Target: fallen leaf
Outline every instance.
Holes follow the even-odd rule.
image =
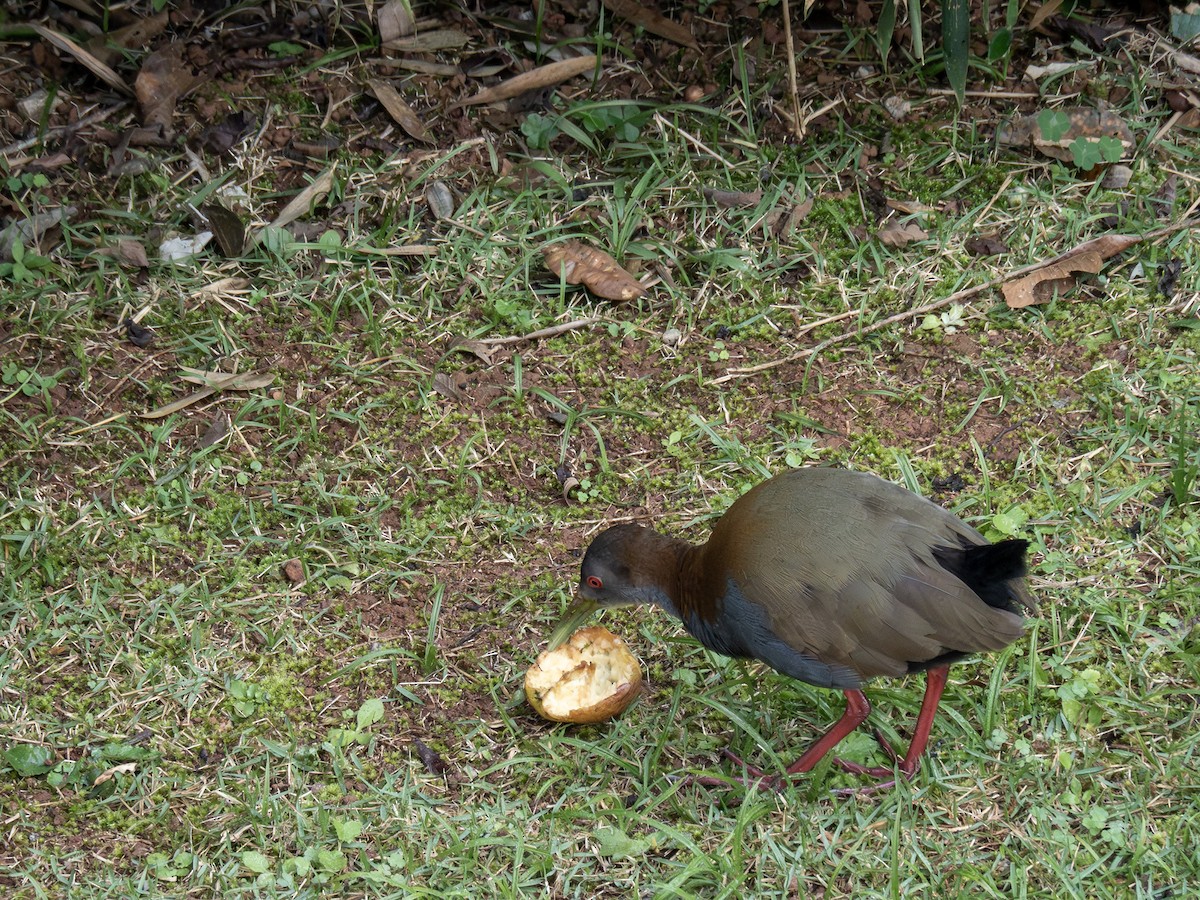
[[[781,216],[774,226],[773,230],[776,237],[783,237],[790,233],[804,221],[812,210],[814,203],[814,198],[810,196],[801,202],[794,205],[786,216]]]
[[[176,262],[193,257],[202,251],[212,239],[212,231],[204,231],[190,237],[182,236],[176,236],[163,240],[159,247],[159,254],[161,259],[168,262]]]
[[[223,438],[229,433],[229,416],[224,412],[218,412],[211,421],[209,426],[204,435],[200,438],[198,445],[201,450],[215,444]]]
[[[1075,273],[1097,274],[1108,259],[1140,242],[1141,238],[1135,235],[1102,235],[1042,264],[1032,272],[1002,285],[1001,289],[1007,305],[1011,308],[1017,309],[1050,301],[1056,293],[1061,293],[1076,285]]]
[[[645,288],[607,253],[577,241],[567,241],[544,246],[543,251],[546,266],[552,272],[570,284],[582,284],[599,297],[612,300],[627,301],[637,298],[645,292]]]
[[[414,738],[413,743],[418,755],[426,769],[430,774],[437,775],[442,774],[449,768],[440,755],[429,747],[419,739]]]
[[[137,762],[129,762],[116,765],[109,768],[96,777],[93,782],[93,787],[98,786],[110,780],[117,774],[127,774],[136,771],[137,766]]]
[[[218,390],[231,390],[244,391],[260,389],[272,385],[275,376],[270,373],[225,373],[220,371],[195,369],[190,367],[182,366],[180,368],[185,374],[181,376],[181,380],[191,383],[200,384]]]
[[[141,325],[131,317],[127,317],[123,323],[128,339],[136,346],[143,348],[150,346],[155,341],[155,336],[152,330]]]
[[[705,198],[719,207],[726,208],[751,208],[757,206],[761,201],[763,195],[762,191],[745,192],[741,191],[730,191],[706,187],[702,189],[702,193]]]
[[[486,365],[492,365],[495,361],[495,356],[497,348],[482,341],[467,339],[459,339],[454,341],[452,345],[454,349],[473,354]]]
[[[1009,252],[1008,247],[997,235],[980,235],[968,239],[965,243],[965,249],[973,256],[987,256],[1002,255]]]
[[[455,211],[454,197],[447,185],[442,180],[435,180],[428,185],[425,192],[425,199],[431,212],[437,220],[442,221],[450,219]]]
[[[454,29],[437,29],[406,37],[397,38],[382,45],[385,49],[401,51],[432,52],[457,48],[470,42],[470,38],[464,33]]]
[[[1037,28],[1058,10],[1062,6],[1063,0],[1048,0],[1037,8],[1031,18],[1028,26],[1031,30]]]
[[[902,225],[896,221],[892,221],[877,233],[880,242],[886,246],[894,248],[902,248],[911,243],[926,240],[929,236],[920,227],[912,223]]]
[[[38,247],[49,231],[64,222],[68,222],[77,211],[75,206],[65,206],[14,221],[0,231],[0,262],[11,261],[13,247],[19,241],[24,248]]]
[[[162,418],[186,408],[222,390],[250,390],[268,386],[274,381],[274,376],[268,373],[257,373],[233,374],[192,369],[183,366],[185,373],[181,380],[208,385],[201,390],[155,409],[140,414],[142,418],[151,419]]]
[[[245,112],[239,111],[230,114],[217,123],[204,129],[200,137],[201,144],[215,154],[220,155],[227,154],[232,148],[237,143],[257,125],[256,119]]]
[[[384,107],[388,113],[410,136],[419,141],[427,143],[431,142],[423,122],[417,114],[403,99],[396,89],[386,82],[379,79],[373,79],[368,83],[376,97]]]
[[[997,142],[1003,146],[1026,146],[1034,148],[1045,155],[1068,163],[1074,159],[1073,145],[1077,140],[1094,141],[1114,139],[1120,142],[1125,153],[1134,146],[1134,135],[1128,124],[1116,112],[1085,107],[1070,107],[1014,118],[1001,126],[997,132]],[[1043,126],[1049,123],[1055,126],[1053,134],[1046,134]]]
[[[324,171],[311,183],[296,195],[280,212],[272,223],[271,227],[283,227],[309,212],[310,208],[322,197],[328,193],[333,184],[333,176],[337,166],[335,164]]]
[[[379,10],[377,18],[378,31],[381,42],[385,47],[396,40],[412,35],[415,29],[415,22],[409,0],[387,0]]]
[[[144,246],[140,241],[129,239],[122,239],[118,241],[116,249],[117,257],[122,263],[139,268],[148,268],[149,264],[148,256]]]
[[[470,97],[452,105],[451,109],[471,105],[493,103],[513,98],[530,91],[553,86],[594,69],[598,62],[598,55],[587,55],[548,64],[518,75],[485,89]]]
[[[457,373],[458,378],[454,378],[442,372],[438,372],[434,374],[433,387],[436,392],[456,402],[462,400],[462,392],[459,385],[459,378],[461,378],[461,373]]]
[[[1165,180],[1162,186],[1150,199],[1150,205],[1160,220],[1169,217],[1177,199],[1178,174],[1172,173]]]
[[[699,50],[699,45],[689,28],[667,18],[648,6],[641,0],[603,0],[603,5],[612,11],[615,15],[643,28],[648,32],[678,44]]]
[[[145,47],[152,39],[165,30],[169,22],[169,13],[165,9],[157,14],[135,21],[131,24],[116,30],[97,34],[87,41],[86,48],[101,62],[109,66],[121,62],[124,51]]]
[[[172,43],[146,56],[135,80],[134,89],[142,115],[142,121],[144,125],[170,129],[177,102],[199,80],[183,57],[183,46],[178,43]]]
[[[216,202],[202,205],[199,210],[207,220],[219,247],[225,257],[235,259],[241,256],[245,248],[246,228],[240,216]]]

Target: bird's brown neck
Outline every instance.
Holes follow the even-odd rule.
[[[705,545],[698,546],[654,532],[644,533],[638,543],[636,558],[631,568],[636,574],[636,582],[646,600],[660,606],[673,615],[686,621],[696,617],[707,620],[714,615],[714,596],[711,592],[705,565]]]

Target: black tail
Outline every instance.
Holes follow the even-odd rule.
[[[992,544],[966,545],[959,548],[939,547],[932,552],[942,566],[957,577],[991,607],[1019,612],[1017,596],[1010,583],[1026,575],[1025,554],[1029,542],[1019,539],[1011,539]]]

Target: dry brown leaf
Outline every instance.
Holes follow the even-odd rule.
[[[292,199],[280,212],[271,224],[274,227],[284,227],[307,213],[319,198],[327,194],[333,185],[333,176],[337,167],[336,163],[323,172],[311,183]]]
[[[28,26],[45,40],[73,57],[111,87],[127,95],[132,95],[134,92],[119,74],[81,46],[64,35],[40,24],[33,24]]]
[[[134,89],[142,115],[142,124],[149,126],[157,126],[167,130],[171,127],[177,101],[194,86],[198,79],[183,58],[183,44],[172,43],[150,54],[143,62],[135,81]]]
[[[926,240],[929,236],[920,227],[912,223],[902,225],[894,220],[878,232],[879,241],[886,246],[894,248],[902,248],[911,243]]]
[[[420,73],[447,77],[461,74],[461,68],[456,65],[433,62],[426,60],[414,58],[392,58],[390,59],[376,61],[376,63],[390,69],[397,68]]]
[[[437,29],[406,37],[397,38],[383,45],[385,49],[400,51],[423,52],[433,52],[457,48],[468,43],[470,39],[465,33],[454,29]]]
[[[435,392],[457,402],[462,400],[463,395],[460,386],[464,381],[463,373],[455,373],[454,377],[442,372],[438,372],[434,374],[433,385]]]
[[[458,339],[453,342],[454,349],[473,354],[486,365],[493,365],[498,348],[481,341],[469,339]]]
[[[603,4],[617,16],[643,28],[648,32],[678,44],[699,50],[699,46],[694,36],[688,28],[662,15],[639,0],[603,0]]]
[[[266,387],[273,383],[275,377],[269,373],[226,373],[193,369],[188,367],[181,367],[186,374],[180,377],[185,382],[206,385],[202,389],[184,397],[149,411],[140,414],[141,418],[150,419],[159,419],[180,411],[220,391],[227,390],[247,391]]]
[[[794,205],[786,216],[781,216],[774,226],[774,232],[777,237],[782,237],[788,235],[804,221],[812,210],[814,203],[814,198],[810,196],[804,200]]]
[[[719,207],[726,208],[749,208],[757,206],[761,201],[763,195],[762,191],[730,191],[707,187],[702,189],[702,195],[707,199]]]
[[[377,19],[379,36],[383,45],[387,46],[391,42],[412,35],[415,29],[415,21],[408,0],[387,0],[379,10]]]
[[[144,47],[169,25],[169,13],[165,10],[152,16],[137,20],[131,24],[114,31],[98,34],[88,40],[85,46],[100,62],[110,66],[121,61],[125,50]]]
[[[597,55],[587,55],[548,64],[508,79],[455,104],[450,108],[458,108],[463,106],[497,102],[513,98],[530,91],[552,86],[594,69],[599,61]]]
[[[209,427],[199,441],[197,446],[201,449],[212,446],[228,435],[230,428],[230,421],[227,413],[221,411],[216,414],[211,421]]]
[[[117,242],[115,250],[117,259],[124,264],[140,268],[149,268],[149,263],[147,253],[142,243],[132,239],[122,239]]]
[[[1073,287],[1076,282],[1075,273],[1097,274],[1108,259],[1140,242],[1141,238],[1136,236],[1115,234],[1093,239],[1043,264],[1037,270],[1000,286],[1007,305],[1015,309],[1047,302],[1055,295]]]
[[[267,373],[228,373],[212,370],[201,370],[181,365],[181,369],[185,374],[180,379],[186,382],[200,384],[218,390],[233,390],[244,391],[260,389],[271,385],[274,381],[274,375]]]
[[[1051,16],[1055,14],[1062,5],[1063,0],[1047,0],[1034,13],[1029,22],[1028,28],[1032,30],[1037,28]]]
[[[599,297],[612,300],[627,301],[640,297],[646,289],[607,253],[577,241],[567,241],[545,246],[543,252],[546,265],[549,270],[571,284],[582,284]]]
[[[377,79],[372,79],[369,83],[374,94],[390,115],[410,136],[419,141],[427,143],[431,142],[424,125],[417,113],[406,103],[398,92],[387,82]]]

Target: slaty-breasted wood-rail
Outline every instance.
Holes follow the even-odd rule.
[[[1024,583],[1026,541],[1009,539],[994,544],[943,507],[875,476],[843,469],[814,467],[789,471],[760,484],[738,499],[716,524],[707,543],[696,546],[636,525],[618,525],[603,532],[591,543],[582,563],[578,601],[568,610],[550,642],[556,647],[595,609],[651,602],[681,620],[687,631],[708,648],[727,656],[758,659],[780,672],[813,685],[843,690],[847,703],[844,715],[785,771],[790,775],[807,771],[867,718],[871,707],[861,688],[868,678],[926,671],[926,692],[907,753],[899,759],[877,730],[879,741],[903,776],[912,777],[924,750],[951,663],[972,654],[1001,649],[1020,638],[1026,629],[1021,611],[1037,609]],[[848,771],[881,779],[893,779],[896,769],[835,761]]]

